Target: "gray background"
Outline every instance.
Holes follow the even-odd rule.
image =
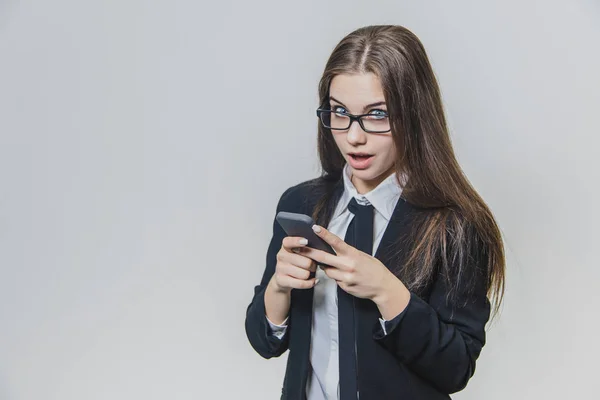
[[[0,400],[38,399],[276,399],[280,391],[286,359],[263,361],[249,346],[243,328],[245,309],[262,272],[277,200],[285,188],[316,175],[316,86],[327,57],[339,39],[362,24],[395,23],[407,26],[422,39],[440,81],[456,150],[466,173],[494,211],[507,241],[508,287],[502,317],[489,327],[489,338],[470,386],[456,399],[593,399],[600,355],[597,288],[600,276],[596,254],[600,219],[597,204],[600,163],[596,157],[600,127],[600,4],[595,0],[471,2],[343,1],[102,1],[1,1],[0,13]]]

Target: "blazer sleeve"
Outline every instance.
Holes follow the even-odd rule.
[[[412,292],[408,306],[395,318],[386,322],[386,334],[379,323],[374,327],[374,338],[390,351],[406,366],[441,392],[449,394],[462,390],[474,373],[477,359],[485,343],[485,327],[490,315],[490,303],[487,297],[488,283],[488,274],[483,255],[484,246],[477,241],[469,253],[464,270],[470,276],[472,288],[468,290],[468,285],[460,285],[455,297],[449,300],[449,289],[445,278],[439,274],[433,283],[432,289],[428,302]]]
[[[267,359],[280,356],[288,349],[289,334],[284,335],[281,339],[274,335],[269,325],[267,320],[264,300],[265,290],[275,271],[275,267],[277,262],[276,256],[281,247],[282,241],[286,235],[285,231],[281,227],[278,222],[274,218],[273,225],[273,233],[267,250],[266,261],[266,266],[260,284],[255,286],[253,298],[246,311],[245,327],[247,338],[252,346],[258,354]],[[282,210],[287,202],[292,188],[289,188],[284,192],[279,200],[276,210],[276,213]],[[291,329],[291,323],[289,323],[287,330]]]

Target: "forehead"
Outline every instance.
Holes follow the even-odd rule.
[[[332,80],[329,91],[331,96],[344,103],[347,107],[361,109],[364,105],[385,100],[380,80],[374,73],[361,73],[359,74],[344,74],[336,75]]]

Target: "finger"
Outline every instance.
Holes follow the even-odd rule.
[[[317,267],[317,263],[313,260],[309,259],[311,263],[309,269],[308,267],[308,271],[312,272],[316,272]]]
[[[333,267],[322,266],[322,268],[327,276],[332,279],[338,282],[345,282],[347,279],[347,274],[343,271],[337,268]]]
[[[317,279],[313,278],[306,280],[297,279],[290,276],[285,275],[280,277],[278,282],[281,286],[296,289],[308,289],[314,287],[318,281]]]
[[[282,243],[282,247],[283,247],[288,251],[292,251],[293,248],[303,247],[309,242],[306,238],[294,236],[288,236],[283,239]]]
[[[316,234],[327,242],[334,250],[338,254],[345,253],[351,248],[346,242],[336,235],[332,233],[323,227],[318,225],[313,225],[312,229]]]
[[[340,288],[346,292],[349,292],[350,288],[350,285],[348,285],[345,283],[341,281],[338,281],[337,283]]]
[[[293,249],[295,250],[290,253],[285,253],[285,252],[281,255],[280,260],[284,263],[291,264],[306,270],[316,270],[315,262],[310,258],[296,252],[297,249]]]
[[[291,264],[286,263],[282,263],[279,267],[280,274],[290,276],[296,279],[306,280],[309,279],[311,272],[307,269],[302,268]]]
[[[344,260],[340,257],[318,249],[308,248],[310,247],[305,247],[300,249],[296,249],[297,253],[309,258],[313,260],[319,264],[324,264],[331,267],[334,267],[345,270],[348,269],[344,264]]]

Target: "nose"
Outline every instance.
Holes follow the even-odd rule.
[[[348,129],[346,138],[349,143],[353,145],[363,144],[366,143],[368,134],[363,130],[358,121],[353,121],[353,122]]]

